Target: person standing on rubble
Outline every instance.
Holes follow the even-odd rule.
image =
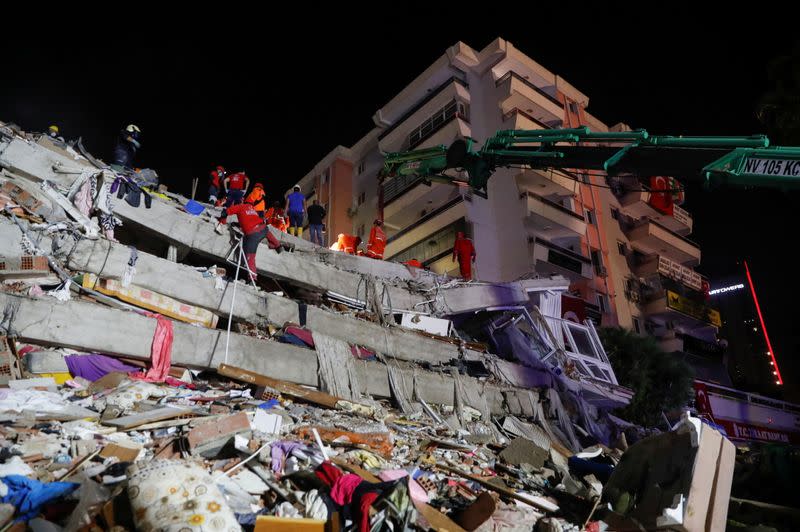
[[[386,235],[382,228],[383,222],[379,219],[375,219],[372,227],[367,245],[366,256],[379,260],[383,259],[384,252],[386,245]]]
[[[323,226],[323,222],[326,212],[324,208],[318,204],[318,200],[314,200],[312,205],[307,210],[311,242],[320,246],[324,246],[322,234]]]
[[[222,182],[228,174],[223,166],[217,166],[215,170],[211,171],[209,177],[210,181],[208,195],[209,193],[209,203],[216,204],[219,198],[219,194],[222,187]]]
[[[227,177],[222,181],[226,196],[225,206],[229,207],[243,202],[245,193],[249,187],[250,181],[244,172],[237,172]]]
[[[59,129],[57,125],[50,125],[48,129],[48,134],[47,134],[49,138],[55,141],[61,142],[65,142],[64,138],[59,135]]]
[[[140,142],[141,132],[140,128],[134,124],[130,124],[125,129],[120,132],[117,142],[113,152],[113,159],[112,166],[116,166],[125,169],[131,169],[133,166],[133,162],[137,152],[141,146]]]
[[[245,200],[245,202],[251,204],[254,208],[261,216],[264,220],[266,211],[266,198],[262,183],[256,183],[252,191]]]
[[[458,261],[461,276],[466,280],[472,280],[472,269],[471,267],[476,257],[475,249],[471,239],[465,237],[464,233],[459,231],[457,234],[453,250],[453,261]]]
[[[287,198],[285,208],[289,218],[289,233],[302,238],[303,226],[303,220],[306,208],[306,202],[305,195],[302,193],[299,185],[295,185],[292,193]]]
[[[240,203],[233,206],[224,208],[219,219],[220,224],[225,224],[229,215],[236,215],[240,226],[244,234],[242,245],[251,281],[255,283],[257,277],[256,270],[256,255],[258,247],[261,241],[266,238],[270,249],[274,249],[278,253],[282,252],[280,243],[269,231],[268,226],[259,213],[254,208],[250,203]]]

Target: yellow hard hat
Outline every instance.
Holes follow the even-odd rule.
[[[49,127],[49,131],[51,131],[58,134],[59,130],[58,126],[54,125],[50,125]]]

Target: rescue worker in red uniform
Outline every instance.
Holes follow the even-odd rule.
[[[254,208],[261,216],[264,220],[266,211],[266,198],[262,183],[256,183],[250,194],[246,197],[245,202],[251,204]]]
[[[222,166],[217,166],[215,170],[211,171],[209,177],[210,181],[208,195],[209,193],[209,203],[214,204],[218,201],[222,187],[222,182],[227,175],[225,168]]]
[[[472,277],[472,263],[476,257],[476,253],[471,239],[465,237],[464,232],[458,232],[456,238],[453,250],[453,261],[458,261],[461,275],[465,280],[470,280]]]
[[[413,267],[418,268],[422,268],[423,264],[419,261],[416,259],[411,259],[411,260],[403,262],[402,264]]]
[[[228,215],[236,215],[240,226],[244,234],[243,245],[243,249],[248,267],[250,271],[250,278],[254,283],[256,280],[256,252],[261,241],[265,238],[267,239],[269,248],[281,252],[280,242],[269,232],[268,227],[259,213],[249,203],[241,203],[224,209],[219,220],[220,224],[225,224]]]
[[[242,203],[245,193],[249,187],[250,181],[244,172],[237,172],[225,178],[223,184],[226,195],[226,208],[236,204]]]
[[[386,235],[382,228],[382,221],[379,219],[374,220],[367,245],[366,256],[376,259],[381,260],[383,259],[384,252],[386,245]]]

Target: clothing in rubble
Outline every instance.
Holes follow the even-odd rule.
[[[0,498],[0,502],[13,505],[16,509],[16,522],[23,522],[35,518],[39,513],[40,508],[47,503],[70,493],[81,485],[77,483],[67,482],[55,482],[45,483],[19,475],[8,475],[0,479],[5,489],[1,490],[6,494]]]
[[[95,381],[112,372],[121,372],[128,373],[139,371],[140,368],[126,364],[115,358],[100,354],[77,354],[64,357],[66,363],[70,374],[75,377],[79,376],[91,381]]]
[[[466,280],[470,280],[472,277],[471,265],[476,257],[476,253],[471,239],[465,237],[464,232],[458,232],[456,238],[453,250],[453,260],[458,260],[461,276]]]
[[[138,208],[140,205],[142,195],[144,195],[144,202],[147,209],[151,208],[153,197],[132,181],[124,177],[118,177],[112,185],[111,190],[112,195],[116,191],[118,200],[124,197],[126,202],[134,208]]]
[[[249,203],[242,203],[223,210],[220,222],[224,224],[228,215],[236,215],[239,223],[244,233],[243,248],[251,280],[255,281],[257,277],[256,270],[256,252],[261,241],[266,237],[270,249],[280,250],[280,243],[269,231],[267,225],[257,211]]]
[[[132,168],[134,159],[137,152],[141,146],[138,139],[139,135],[137,131],[131,132],[123,129],[119,134],[113,153],[112,164],[127,168]]]

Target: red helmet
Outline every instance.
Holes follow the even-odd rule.
[[[254,188],[259,188],[263,189],[263,185],[260,183],[256,183],[254,186]]]

